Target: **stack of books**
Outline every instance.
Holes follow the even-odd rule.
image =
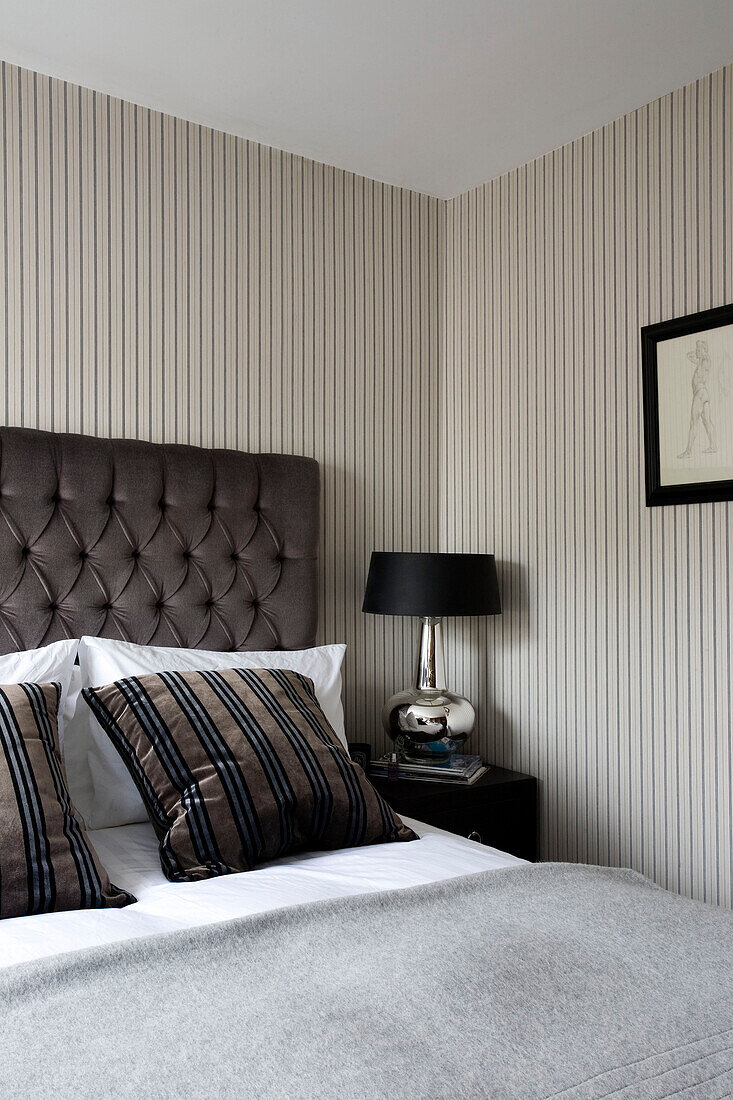
[[[444,761],[427,761],[423,763],[416,763],[402,759],[398,759],[398,779],[417,779],[421,781],[466,784],[471,784],[488,770],[483,764],[480,756],[453,754]],[[387,778],[388,768],[392,753],[389,753],[372,761],[370,771],[373,776]]]

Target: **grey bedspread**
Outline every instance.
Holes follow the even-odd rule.
[[[547,863],[491,872],[414,889],[336,900],[71,954],[0,972],[0,1097],[465,1097],[662,1098],[682,1092],[685,1097],[723,1097],[733,1093],[733,914],[681,899],[655,887],[633,872]]]

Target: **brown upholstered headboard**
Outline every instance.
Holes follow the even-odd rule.
[[[319,498],[318,466],[312,459],[60,434],[0,427],[0,652],[4,653],[84,634],[148,643],[219,650],[297,648],[314,645],[317,621],[317,549]]]

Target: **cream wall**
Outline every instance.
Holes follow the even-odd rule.
[[[373,736],[383,698],[383,668],[412,662],[412,624],[365,617],[359,609],[369,554],[375,546],[415,549],[437,544],[437,525],[412,487],[437,485],[437,451],[420,427],[438,384],[441,311],[439,284],[442,214],[438,200],[387,186],[4,64],[0,73],[0,423],[314,456],[321,464],[323,481],[320,636],[349,643],[345,684],[349,728],[353,738]]]
[[[546,858],[631,865],[670,888],[730,906],[732,885],[731,504],[721,503],[649,509],[645,508],[639,326],[733,301],[733,67],[728,67],[449,203],[447,216],[445,359],[442,398],[444,441],[441,458],[441,545],[446,550],[494,551],[499,559],[506,612],[499,620],[465,621],[453,630],[453,678],[479,706],[481,747],[492,759],[539,775],[542,787],[542,851]]]
[[[376,720],[384,696],[411,678],[414,624],[360,615],[360,600],[371,548],[494,551],[499,559],[506,612],[500,618],[449,625],[452,684],[476,700],[480,719],[474,745],[497,762],[523,768],[541,777],[543,855],[632,865],[674,889],[731,905],[731,536],[729,504],[646,510],[643,498],[639,325],[733,300],[731,67],[449,203],[392,188],[3,64],[1,72],[0,422],[312,455],[323,464],[321,638],[347,640],[346,704],[350,735],[383,744]]]

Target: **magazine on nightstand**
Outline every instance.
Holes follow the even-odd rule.
[[[398,763],[398,779],[418,779],[422,781],[443,782],[450,782],[462,784],[470,784],[474,782],[489,770],[483,764],[480,756],[454,754],[447,758],[445,762],[432,762],[418,763],[401,759]],[[376,777],[386,777],[391,754],[389,753],[372,761],[369,773]]]

